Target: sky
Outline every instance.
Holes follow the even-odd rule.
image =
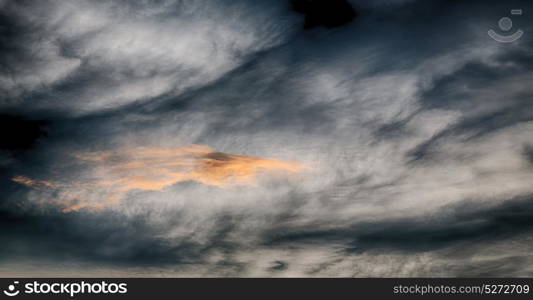
[[[533,7],[529,1],[328,0],[210,1],[204,0],[18,1],[0,0],[0,253],[0,276],[94,277],[470,277],[533,276],[533,52]],[[509,43],[498,42],[487,34],[490,29],[505,37],[521,30],[523,35]]]

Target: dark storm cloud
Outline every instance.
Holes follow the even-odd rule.
[[[202,276],[416,276],[424,273],[423,266],[455,262],[439,274],[446,276],[529,274],[523,249],[529,242],[522,237],[531,233],[531,196],[530,182],[532,157],[530,127],[533,92],[529,86],[533,64],[530,38],[526,35],[520,44],[505,48],[488,40],[485,25],[493,27],[510,4],[501,2],[415,1],[325,1],[219,2],[110,2],[109,7],[99,2],[81,1],[75,6],[54,1],[8,4],[2,1],[1,78],[2,106],[16,117],[7,117],[9,127],[26,128],[19,142],[9,130],[5,147],[32,148],[31,156],[5,163],[0,210],[1,263],[41,259],[51,264],[63,260],[87,262],[115,268],[145,267],[144,275],[153,276],[152,267],[164,274]],[[302,162],[311,167],[298,178],[261,180],[256,187],[223,189],[192,181],[179,182],[160,191],[133,191],[116,207],[100,212],[81,211],[64,214],[52,203],[41,204],[44,194],[11,181],[16,176],[47,180],[64,177],[78,183],[91,170],[77,166],[69,155],[82,151],[109,151],[124,147],[152,146],[173,147],[189,144],[208,145],[216,150],[205,157],[225,162],[229,154],[250,155]],[[507,249],[505,258],[496,249],[480,261],[475,247],[491,247],[509,239],[521,247]],[[414,258],[430,254],[425,263]],[[517,22],[526,31],[532,26]],[[517,0],[516,7],[530,7]]]
[[[524,104],[520,101],[527,101],[527,97],[531,97],[530,91],[524,88],[524,84],[520,89],[516,90],[511,89],[507,90],[503,87],[519,80],[528,80],[521,76],[528,74],[533,67],[533,53],[529,47],[524,49],[517,49],[508,51],[495,57],[494,63],[479,61],[469,62],[457,71],[437,79],[432,88],[425,92],[422,96],[422,100],[425,107],[432,108],[442,108],[456,110],[472,110],[478,106],[491,108],[490,104],[500,104],[493,109],[497,109],[515,104]],[[490,98],[484,98],[476,97],[482,90],[494,88],[495,93],[501,90],[501,93],[496,93]],[[474,101],[465,101],[465,99],[472,100]]]
[[[319,26],[323,26],[329,28],[339,27],[349,23],[357,16],[357,12],[353,8],[348,1],[344,0],[319,1],[305,0],[291,0],[292,9],[305,15],[305,19],[304,28],[308,29]]]
[[[2,236],[3,244],[7,246],[2,248],[2,257],[4,261],[22,256],[58,260],[83,259],[98,262],[104,262],[121,264],[125,262],[143,264],[147,259],[154,263],[176,263],[178,259],[175,254],[169,255],[171,248],[165,247],[163,241],[158,241],[146,235],[146,230],[139,219],[138,227],[131,224],[121,226],[117,223],[112,222],[109,217],[94,218],[86,217],[82,219],[87,222],[91,222],[92,226],[78,224],[78,218],[77,214],[65,215],[38,215],[26,214],[22,215],[13,213],[2,212]],[[123,246],[117,247],[120,243]]]
[[[524,264],[530,263],[527,257],[515,257],[509,257],[498,259],[494,259],[489,261],[477,262],[472,263],[467,266],[456,266],[453,271],[459,277],[495,277],[495,274],[502,274],[496,277],[507,276],[513,276],[518,277],[521,275],[515,271],[521,269]]]
[[[436,80],[434,86],[421,96],[423,107],[462,111],[470,115],[466,118],[436,135],[413,150],[411,154],[415,160],[430,156],[432,147],[438,149],[438,144],[453,136],[460,136],[466,141],[478,139],[487,134],[533,120],[533,91],[525,88],[532,78],[530,71],[533,67],[533,53],[530,48],[510,51],[496,57],[496,64],[484,63],[480,61],[470,62],[457,71]]]
[[[288,264],[282,261],[275,261],[273,266],[270,268],[275,271],[279,271],[287,269],[288,265]]]
[[[525,145],[524,148],[523,153],[525,157],[529,162],[533,164],[533,146],[531,145]]]
[[[338,110],[344,108],[338,103],[348,99],[341,98],[324,101],[306,102],[301,100],[309,95],[301,95],[301,77],[305,78],[306,70],[318,65],[335,64],[344,57],[348,58],[362,41],[349,40],[354,33],[369,32],[375,24],[360,24],[366,28],[340,32],[333,36],[328,34],[320,35],[314,40],[296,39],[290,43],[258,57],[250,63],[244,65],[207,87],[179,97],[162,99],[164,105],[154,108],[161,112],[167,111],[169,115],[175,110],[184,110],[216,112],[213,119],[217,121],[212,124],[209,133],[214,135],[237,131],[262,130],[272,130],[276,128],[300,128],[307,131],[331,132],[338,116]],[[473,84],[477,81],[489,85],[501,79],[528,69],[527,64],[522,64],[522,60],[527,60],[528,52],[519,50],[513,55],[506,53],[496,59],[502,64],[517,64],[513,67],[498,66],[494,67],[475,61],[469,62],[458,70],[438,78],[434,87],[423,92],[421,102],[425,109],[441,108],[452,109],[450,101],[478,105],[472,101],[461,101],[460,99],[470,99],[476,91],[472,90],[466,95],[460,95],[460,90],[449,94],[454,90],[454,86],[445,87],[447,80],[454,80],[458,85]],[[433,59],[437,55],[446,53],[450,48],[445,45],[450,42],[438,34],[432,34],[434,27],[425,28],[419,25],[425,20],[415,21],[405,16],[398,21],[406,27],[397,29],[404,34],[410,34],[401,38],[391,37],[380,42],[391,48],[401,49],[401,51],[385,54],[396,63],[372,62],[372,68],[361,77],[368,76],[382,72],[407,71],[411,68],[416,68],[421,61]],[[516,109],[504,107],[508,112],[497,111],[495,115],[474,116],[475,120],[465,120],[464,126],[473,128],[479,123],[479,129],[488,132],[499,127],[515,124],[506,116],[515,114]],[[409,8],[418,12],[420,18],[431,18],[439,29],[446,27],[450,22],[446,15],[439,15],[439,8],[446,8],[446,12],[457,15],[461,7],[444,1],[434,5],[424,4],[420,6],[432,8],[429,13],[411,2]],[[393,120],[389,123],[377,124],[377,137],[401,130],[402,124],[415,116],[416,112],[403,119]],[[461,26],[446,28],[446,36],[453,36],[457,43],[465,43],[469,37]],[[282,60],[285,68],[272,68],[269,64],[277,60]],[[527,95],[512,95],[521,101],[516,104],[516,108],[520,108]],[[341,69],[352,67],[357,70],[358,65],[346,62],[344,66],[334,66]],[[520,111],[525,116],[518,118],[517,123],[528,120],[528,112]],[[136,111],[144,111],[155,105],[148,103],[146,107]],[[363,39],[372,40],[373,36],[362,34]],[[354,74],[353,83],[360,79]],[[468,20],[456,20],[466,24]],[[393,11],[385,13],[394,16]],[[411,59],[414,54],[418,59]],[[248,114],[251,109],[255,114]],[[476,72],[483,75],[477,77]],[[427,42],[419,43],[420,39]],[[226,109],[230,105],[233,109]]]
[[[5,151],[14,154],[21,153],[32,148],[37,140],[46,136],[46,122],[41,120],[28,120],[19,116],[9,115],[0,115],[0,151]]]
[[[275,228],[265,236],[265,246],[274,248],[299,247],[311,248],[331,244],[338,245],[336,251],[341,254],[337,260],[342,261],[344,256],[367,254],[373,256],[398,253],[406,257],[410,257],[435,251],[447,265],[439,265],[433,273],[428,273],[424,276],[439,276],[436,274],[450,274],[461,277],[467,276],[482,277],[507,276],[521,276],[518,274],[530,274],[519,266],[530,261],[526,250],[525,254],[518,253],[503,257],[497,257],[499,252],[494,245],[500,241],[513,240],[514,237],[522,238],[531,234],[532,228],[529,221],[532,217],[531,204],[532,200],[531,195],[508,200],[502,204],[486,209],[480,210],[467,204],[450,207],[440,212],[439,216],[410,219],[391,220],[380,222],[358,223],[340,228],[334,228],[322,231],[316,231],[312,228],[323,228],[325,224],[310,224],[304,228]],[[311,270],[308,275],[319,274],[332,266],[336,262],[330,261]],[[489,259],[476,262],[469,261],[482,251],[489,252]],[[354,271],[350,276],[365,276]],[[399,276],[399,273],[391,273],[392,276]],[[466,259],[467,263],[458,262]],[[496,258],[490,258],[493,254]],[[417,274],[423,274],[421,270]]]
[[[62,260],[66,262],[80,260],[107,265],[113,265],[132,266],[198,264],[204,263],[204,257],[213,248],[231,251],[238,245],[224,241],[237,220],[222,217],[217,220],[217,229],[210,233],[209,242],[205,244],[196,242],[192,239],[186,239],[170,242],[163,238],[158,238],[162,233],[177,224],[167,223],[165,227],[147,226],[149,213],[136,216],[135,220],[129,220],[119,215],[111,213],[105,213],[98,215],[72,213],[68,214],[58,214],[51,210],[44,212],[15,211],[4,204],[0,213],[1,234],[0,239],[4,246],[0,251],[3,262],[26,257],[45,260]],[[173,216],[177,219],[181,218],[179,212]]]
[[[533,210],[531,206],[533,199],[530,195],[507,200],[503,204],[481,210],[466,203],[440,210],[440,216],[415,219],[408,219],[390,220],[382,222],[355,224],[347,228],[336,228],[324,231],[302,230],[298,232],[291,232],[290,228],[282,229],[278,228],[267,236],[266,240],[268,244],[279,245],[290,245],[294,243],[308,243],[321,244],[333,241],[344,241],[347,246],[345,251],[359,253],[369,251],[398,251],[417,252],[428,251],[446,247],[452,247],[462,243],[477,243],[506,238],[531,232],[532,226],[529,221],[533,215]],[[309,227],[321,228],[321,224]]]

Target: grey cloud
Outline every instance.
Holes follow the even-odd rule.
[[[523,152],[526,159],[531,163],[533,163],[533,146],[529,145],[525,145],[524,147],[524,151]]]
[[[361,15],[350,23],[339,27],[302,30],[303,17],[291,11],[289,1],[255,2],[164,1],[158,2],[77,2],[76,6],[47,1],[31,6],[24,2],[2,6],[4,27],[9,28],[3,48],[2,77],[3,106],[13,114],[47,122],[47,133],[23,159],[12,160],[2,169],[1,234],[1,273],[14,261],[41,261],[55,274],[81,271],[80,267],[51,268],[59,260],[144,276],[520,276],[531,274],[528,255],[531,212],[531,137],[531,38],[506,48],[490,40],[485,32],[508,6],[498,2],[416,1],[350,1]],[[11,181],[17,174],[39,179],[64,178],[74,181],[91,171],[72,160],[72,153],[144,146],[173,147],[191,144],[208,145],[219,152],[301,162],[309,170],[288,178],[261,178],[256,185],[225,189],[191,181],[180,182],[158,191],[132,191],[116,206],[100,212],[82,211],[64,214],[52,203],[42,204],[43,193]],[[521,28],[530,29],[530,25],[522,19]]]
[[[270,233],[271,237],[265,239],[268,243],[279,244],[304,243],[309,242],[321,244],[329,240],[342,241],[351,246],[345,249],[349,252],[353,251],[357,253],[377,250],[388,251],[392,250],[421,252],[451,246],[462,243],[476,243],[489,240],[497,240],[503,237],[508,238],[514,235],[520,235],[531,231],[528,221],[531,217],[530,205],[532,200],[530,196],[507,200],[504,204],[481,210],[469,203],[462,204],[442,210],[439,217],[426,217],[415,219],[403,219],[355,224],[347,228],[340,229],[336,228],[324,231],[303,230],[290,233],[291,229],[282,230],[278,229]],[[323,228],[318,224],[310,227]]]
[[[80,113],[112,108],[170,93],[174,94],[209,83],[246,60],[247,56],[279,44],[290,32],[289,25],[294,22],[289,14],[283,13],[284,5],[280,3],[258,4],[188,1],[177,1],[145,4],[116,1],[105,3],[86,1],[66,4],[58,1],[44,1],[32,7],[23,3],[11,3],[3,7],[4,14],[18,16],[15,21],[20,28],[9,25],[9,29],[17,35],[31,27],[26,39],[16,41],[27,56],[20,56],[20,50],[15,54],[17,60],[23,62],[11,76],[2,76],[2,90],[9,93],[3,105],[22,102],[36,107],[59,109]],[[31,67],[32,73],[26,74]]]

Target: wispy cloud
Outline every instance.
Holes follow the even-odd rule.
[[[187,181],[193,181],[222,188],[243,185],[254,185],[257,177],[275,174],[288,175],[304,170],[304,164],[279,160],[228,154],[218,152],[207,146],[197,145],[192,145],[187,147],[177,148],[160,148],[150,147],[128,148],[111,151],[75,153],[71,156],[78,160],[86,170],[82,179],[73,180],[66,175],[65,179],[58,181],[36,180],[23,176],[13,177],[13,181],[35,189],[47,191],[56,190],[53,197],[44,201],[62,206],[64,212],[78,211],[83,208],[94,210],[100,210],[112,205],[117,205],[120,200],[126,197],[127,193],[135,190],[158,191],[177,183]]]
[[[320,25],[304,30],[305,16],[291,9],[290,1],[76,1],[70,2],[47,0],[36,2],[2,2],[0,9],[9,30],[0,39],[0,78],[1,106],[28,120],[46,120],[46,134],[35,134],[18,156],[0,154],[3,183],[0,216],[0,255],[18,264],[29,260],[10,257],[14,254],[51,261],[71,256],[77,267],[58,267],[57,275],[86,264],[115,269],[122,274],[216,276],[390,276],[516,275],[531,276],[531,225],[533,141],[533,33],[531,18],[513,18],[513,23],[526,33],[517,43],[502,45],[486,34],[508,10],[508,3],[494,0],[451,1],[381,0],[333,1],[353,4],[358,17],[331,29]],[[23,126],[26,122],[7,122],[7,128]],[[525,11],[532,3],[516,1]]]

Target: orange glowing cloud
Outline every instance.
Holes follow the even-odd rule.
[[[11,179],[16,182],[40,190],[55,190],[54,196],[48,201],[63,207],[64,212],[77,211],[81,209],[100,210],[119,203],[130,190],[158,191],[177,183],[187,181],[194,181],[204,184],[224,188],[235,186],[254,185],[259,176],[278,174],[288,174],[300,172],[304,168],[302,164],[280,160],[228,154],[218,152],[207,146],[197,145],[191,145],[186,147],[176,148],[165,148],[147,147],[125,148],[112,151],[90,152],[82,152],[73,154],[74,158],[84,166],[85,176],[79,180],[63,182],[41,181],[19,176]]]
[[[28,186],[37,189],[58,188],[60,185],[54,182],[34,180],[24,176],[19,176],[12,178],[12,181]]]

